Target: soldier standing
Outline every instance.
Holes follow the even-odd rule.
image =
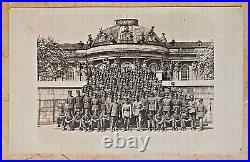
[[[110,106],[111,110],[111,130],[113,131],[117,130],[117,122],[119,110],[119,105],[116,98],[114,99],[113,100],[113,101]]]
[[[84,106],[83,106],[85,114],[88,110],[88,115],[91,111],[91,96],[90,98],[89,93],[87,93],[83,99],[83,102]]]
[[[127,102],[123,104],[122,109],[122,116],[124,120],[124,131],[127,131],[129,128],[129,124],[132,112],[131,103],[130,105],[129,100],[127,97],[126,101]]]
[[[171,98],[167,93],[162,101],[162,109],[164,117],[165,115],[170,113],[172,108],[172,99]]]
[[[94,113],[95,112],[96,112],[98,116],[99,112],[99,100],[96,93],[94,93],[94,97],[91,99],[92,113],[93,115]]]
[[[205,105],[203,103],[203,99],[199,99],[199,104],[197,106],[197,117],[199,121],[199,130],[203,130],[203,119],[206,113],[207,113],[207,109]]]
[[[175,99],[173,99],[173,114],[172,129],[174,130],[178,130],[177,122],[181,121],[180,120],[180,109],[181,103],[179,99],[178,100],[178,96],[179,95],[175,94]]]
[[[75,98],[75,111],[78,110],[81,112],[82,112],[83,107],[83,103],[82,96],[80,94],[80,90],[78,90],[76,91],[77,95]]]
[[[135,119],[137,130],[140,131],[142,130],[141,126],[142,122],[142,111],[141,113],[142,109],[142,104],[138,95],[136,98],[136,101],[134,101],[132,108],[133,115]]]
[[[194,102],[194,97],[192,94],[190,97],[190,102],[189,100],[188,105],[189,115],[191,119],[191,130],[195,130],[196,128],[196,113],[197,105],[195,101]]]
[[[148,108],[149,112],[151,112],[153,116],[154,116],[156,109],[156,107],[157,103],[155,98],[154,97],[153,93],[151,93],[151,95],[148,99],[149,110]]]
[[[68,96],[66,100],[67,107],[66,107],[73,116],[74,113],[74,109],[75,99],[72,95],[72,91],[68,91]]]
[[[99,118],[100,125],[100,129],[102,132],[106,131],[106,125],[107,117],[106,110],[105,109],[101,110],[101,112]]]

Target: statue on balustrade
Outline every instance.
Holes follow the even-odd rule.
[[[133,41],[133,35],[131,31],[129,31],[129,27],[127,26],[125,26],[123,31],[121,33],[120,37],[121,41]]]
[[[88,48],[91,48],[93,43],[93,39],[90,33],[88,36],[88,39],[87,44]]]
[[[147,41],[150,42],[158,42],[156,34],[154,31],[154,27],[153,25],[147,35]]]
[[[167,40],[165,36],[165,33],[162,33],[162,35],[161,39],[160,39],[163,44],[166,44],[167,42]]]
[[[142,43],[141,44],[145,42],[145,38],[144,33],[143,31],[139,36],[138,41],[138,43]]]
[[[180,62],[176,62],[174,63],[173,72],[173,80],[179,80],[179,72],[180,66]]]
[[[103,30],[101,26],[99,29],[99,35],[98,33],[96,42],[99,43],[105,42],[107,39],[107,35]]]

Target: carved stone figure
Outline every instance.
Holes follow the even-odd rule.
[[[129,27],[127,26],[125,26],[123,31],[121,33],[120,37],[122,41],[132,41],[133,40],[133,36],[132,32],[129,31]]]
[[[180,68],[179,62],[177,62],[174,64],[173,73],[173,80],[179,80],[179,66]]]
[[[107,39],[107,34],[105,33],[104,32],[102,28],[103,27],[99,28],[99,34],[97,36],[97,41],[98,43],[105,42]]]
[[[88,38],[87,45],[89,49],[91,47],[93,42],[93,39],[90,33],[88,36]]]
[[[162,33],[161,42],[165,44],[167,43],[167,40],[165,36],[165,33]]]

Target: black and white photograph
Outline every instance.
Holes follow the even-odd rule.
[[[243,129],[243,92],[243,75],[242,71],[243,53],[243,16],[241,8],[201,7],[133,7],[129,8],[93,7],[78,8],[15,8],[10,14],[10,53],[20,53],[11,56],[10,67],[10,94],[13,98],[10,102],[10,146],[9,151],[15,153],[86,154],[117,155],[140,155],[149,158],[156,155],[221,155],[236,154],[243,149],[242,137]]]

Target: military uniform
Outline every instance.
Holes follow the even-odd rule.
[[[95,123],[97,125],[98,131],[100,131],[100,127],[99,118],[98,114],[95,112],[94,112],[91,118],[90,122],[91,130],[94,131]]]
[[[75,98],[75,111],[78,110],[81,112],[82,112],[83,106],[83,100],[81,95],[80,97],[80,91],[77,91],[77,96]]]
[[[65,120],[65,113],[63,107],[60,107],[59,110],[59,115],[57,119],[57,124],[59,128],[61,123],[63,127],[65,123],[64,124]]]
[[[156,128],[158,131],[162,130],[163,125],[163,121],[164,121],[163,117],[160,112],[159,110],[154,117],[155,122],[156,126]]]
[[[89,113],[88,109],[85,109],[85,112],[82,118],[83,129],[84,127],[85,131],[89,131],[88,130],[90,131],[91,127],[91,117]]]
[[[111,129],[112,131],[117,129],[117,122],[119,110],[119,104],[116,102],[112,102],[110,106],[111,110]]]
[[[86,112],[86,109],[89,114],[91,111],[90,112],[91,108],[91,99],[89,95],[86,95],[83,99],[83,105],[84,103],[83,109],[84,107],[84,112]]]
[[[100,130],[102,131],[106,131],[106,125],[107,115],[105,110],[102,110],[99,117],[100,126]]]
[[[196,109],[197,105],[195,101],[193,100],[193,96],[192,96],[190,101],[188,102],[188,106],[189,116],[191,119],[191,129],[194,130],[196,129]]]
[[[172,106],[172,99],[168,96],[162,100],[162,108],[163,114],[164,116],[169,113],[171,112]]]
[[[139,102],[138,100],[134,102],[132,108],[132,112],[135,119],[136,125],[138,130],[141,130],[142,113],[141,112],[142,108],[142,104],[140,100]]]
[[[95,94],[95,97],[91,99],[92,113],[93,115],[96,111],[97,115],[99,112],[99,100],[96,96]]]
[[[153,97],[149,97],[148,100],[149,109],[147,109],[153,113],[153,116],[156,110],[156,99]]]
[[[199,103],[197,106],[197,117],[199,121],[199,126],[200,128],[198,129],[202,130],[203,128],[203,119],[204,117],[207,112],[206,106],[203,104],[203,99],[201,99],[200,98]]]
[[[68,130],[73,131],[74,127],[73,116],[71,112],[69,111],[71,110],[67,110],[65,119],[64,130]]]
[[[172,128],[174,130],[178,130],[177,123],[178,122],[180,121],[180,113],[181,103],[179,99],[178,98],[174,98],[176,99],[173,99],[173,113],[172,117],[173,115]]]
[[[67,92],[69,93],[69,95],[66,100],[66,105],[67,103],[66,110],[70,110],[69,111],[73,116],[74,111],[75,99],[72,95],[72,91]]]
[[[123,103],[122,110],[122,116],[124,120],[124,131],[128,130],[129,128],[129,121],[130,123],[129,119],[131,118],[132,110],[131,105],[129,103],[125,103],[124,105]]]

